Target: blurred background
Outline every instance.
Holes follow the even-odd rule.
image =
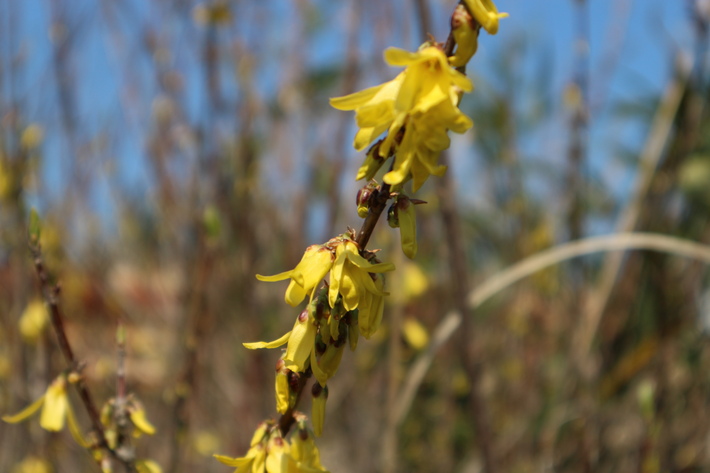
[[[419,254],[413,263],[401,255],[397,232],[382,224],[369,244],[399,268],[387,281],[391,292],[381,332],[346,355],[331,387],[324,436],[319,442],[324,465],[334,472],[710,472],[710,296],[707,269],[702,263],[659,252],[602,253],[558,264],[521,281],[474,308],[464,302],[469,293],[505,268],[540,251],[581,238],[623,231],[655,232],[709,244],[710,174],[708,43],[710,4],[707,0],[497,0],[498,9],[509,12],[496,37],[481,33],[479,51],[467,69],[477,88],[460,105],[475,122],[472,132],[453,136],[446,179],[429,181],[418,193]],[[64,367],[53,332],[22,320],[40,295],[25,240],[29,208],[36,207],[43,218],[42,242],[49,271],[61,282],[67,332],[99,404],[115,395],[116,327],[121,320],[127,327],[128,387],[144,404],[159,433],[137,440],[138,457],[155,459],[166,472],[229,472],[211,454],[244,455],[257,423],[274,415],[273,380],[277,351],[247,351],[241,342],[274,339],[289,330],[298,311],[283,304],[284,284],[257,283],[253,274],[272,274],[294,267],[306,247],[360,225],[355,209],[355,173],[364,156],[353,151],[354,117],[330,108],[327,99],[390,80],[398,71],[381,60],[385,47],[417,48],[430,35],[445,42],[454,0],[248,0],[214,1],[0,0],[0,414],[14,413],[38,397]],[[48,434],[35,419],[18,425],[0,424],[0,472],[20,473],[98,471],[67,433]],[[465,315],[463,324],[433,353],[430,342],[450,311]],[[434,354],[410,405],[402,402],[416,362]],[[88,431],[87,417],[72,392],[72,404]]]

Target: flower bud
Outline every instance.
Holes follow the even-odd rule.
[[[325,408],[328,395],[328,387],[326,386],[321,387],[320,383],[314,383],[312,390],[312,405],[311,418],[313,425],[314,434],[319,437],[323,434],[322,433],[325,417]]]
[[[450,59],[451,65],[455,67],[462,67],[466,65],[477,50],[478,44],[478,31],[480,27],[474,24],[473,18],[468,10],[463,5],[459,4],[456,8],[451,19],[451,27],[453,35],[457,45],[455,54]]]
[[[416,230],[416,223],[414,205],[406,196],[400,196],[396,203],[398,209],[400,229],[401,245],[403,251],[408,258],[413,259],[416,255],[417,251]]]

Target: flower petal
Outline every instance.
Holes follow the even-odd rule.
[[[39,409],[43,404],[45,400],[45,395],[43,395],[27,407],[18,413],[13,415],[6,415],[2,417],[2,421],[9,423],[17,423],[27,419],[39,410]]]
[[[374,98],[374,96],[387,84],[385,83],[356,92],[345,96],[332,98],[330,100],[330,105],[336,109],[345,111],[352,110],[362,106]]]
[[[279,347],[287,343],[292,332],[290,331],[278,339],[270,342],[255,342],[243,343],[243,346],[249,349],[275,348]]]
[[[289,270],[278,274],[269,276],[265,276],[257,274],[256,278],[261,281],[274,282],[278,281],[285,280],[291,277],[293,270]]]

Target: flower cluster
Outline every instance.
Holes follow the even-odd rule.
[[[73,373],[68,375],[63,374],[56,378],[49,386],[43,395],[27,407],[15,415],[3,416],[2,421],[10,423],[17,423],[27,419],[41,409],[39,422],[41,427],[47,431],[56,432],[63,430],[65,423],[69,425],[69,430],[76,442],[83,447],[87,447],[88,443],[83,437],[72,408],[68,400],[67,387],[67,383],[75,381],[77,375]]]
[[[321,245],[313,245],[307,249],[302,259],[294,269],[272,276],[256,276],[263,281],[276,281],[291,279],[284,299],[290,304],[296,305],[302,302],[306,295],[310,295],[309,305],[298,315],[291,331],[274,341],[245,343],[245,347],[252,349],[287,347],[277,365],[275,385],[277,410],[282,414],[294,407],[297,397],[293,387],[298,385],[300,376],[313,373],[321,388],[314,396],[313,412],[318,410],[318,403],[324,404],[327,393],[327,382],[338,370],[346,343],[355,350],[360,333],[367,338],[376,332],[382,320],[385,293],[383,273],[394,270],[393,264],[378,262],[373,252],[361,252],[352,235],[341,235]],[[314,416],[313,423],[316,434],[320,436],[324,415]],[[315,295],[327,274],[330,283]]]
[[[356,121],[360,129],[355,137],[354,146],[357,150],[362,150],[384,132],[388,132],[384,140],[372,149],[365,163],[358,172],[358,179],[373,177],[388,157],[395,156],[392,168],[383,178],[384,182],[391,185],[400,185],[411,178],[415,192],[430,175],[442,175],[447,168],[438,164],[438,157],[441,151],[449,147],[448,129],[461,134],[472,126],[472,121],[458,109],[459,94],[473,90],[473,84],[468,78],[450,66],[448,59],[440,47],[426,42],[421,49],[414,53],[395,48],[388,48],[384,54],[385,61],[392,66],[405,66],[406,70],[389,82],[347,96],[331,99],[330,103],[334,108],[342,110],[355,110]]]
[[[327,472],[320,462],[320,455],[314,441],[313,437],[306,427],[303,419],[300,419],[296,430],[290,437],[290,441],[284,438],[276,425],[272,422],[263,422],[257,429],[252,438],[250,448],[245,456],[237,458],[232,458],[220,455],[214,455],[219,461],[229,466],[236,467],[235,473],[288,473],[299,472],[310,473]]]

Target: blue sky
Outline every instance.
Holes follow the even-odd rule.
[[[146,59],[135,53],[141,46],[140,29],[147,24],[155,26],[179,46],[170,60],[178,66],[199,51],[202,32],[190,22],[160,19],[171,18],[168,7],[156,2],[126,1],[116,11],[115,20],[124,34],[119,36],[109,27],[102,2],[87,0],[73,1],[69,21],[69,34],[78,34],[70,67],[76,82],[78,124],[84,137],[92,137],[97,153],[101,153],[101,134],[109,129],[110,155],[101,159],[114,159],[119,165],[120,179],[130,188],[148,187],[151,177],[146,169],[145,150],[146,131],[151,123],[149,104],[158,90]],[[591,97],[633,98],[660,91],[668,78],[674,47],[689,50],[691,34],[683,1],[641,0],[588,0],[590,12],[590,33]],[[49,199],[63,194],[66,177],[68,146],[60,126],[51,58],[49,2],[40,0],[0,4],[0,26],[7,32],[3,37],[12,39],[4,44],[3,86],[6,97],[9,91],[8,70],[14,70],[14,94],[22,99],[24,120],[42,124],[46,131],[45,153],[46,167],[44,178]],[[575,29],[575,0],[498,0],[499,9],[510,13],[495,37],[484,36],[471,73],[493,81],[488,65],[521,37],[550,54],[553,90],[561,91],[572,76]],[[264,99],[277,94],[284,83],[278,72],[293,51],[294,33],[290,27],[296,12],[292,1],[274,0],[262,8],[246,1],[235,21],[237,35],[256,45],[256,54],[274,56],[274,61],[262,61],[257,77],[257,90]],[[344,57],[345,39],[340,18],[350,10],[351,3],[314,0],[310,4],[321,10],[320,23],[324,26],[317,35],[308,35],[309,66],[341,63]],[[593,167],[605,168],[617,140],[628,141],[631,146],[640,145],[644,130],[630,124],[617,130],[603,108],[595,111],[590,138],[590,155]],[[200,72],[186,67],[184,71],[189,119],[196,124],[207,120]],[[402,15],[394,29],[394,46],[414,48],[420,37],[411,15]],[[429,1],[436,37],[443,40],[447,30],[447,17],[455,4],[452,0]],[[108,186],[99,184],[95,189],[95,208],[103,213],[111,212]],[[564,136],[563,122],[559,121],[544,129],[537,141],[548,148],[550,136]],[[619,60],[611,78],[601,74],[602,66],[611,57]],[[22,54],[22,68],[11,68],[7,61],[7,53]],[[393,0],[401,11],[413,11],[411,0]],[[630,174],[618,179],[616,192],[624,194],[624,182],[630,182]],[[138,19],[133,37],[129,22]],[[628,16],[622,16],[625,4],[630,6]],[[560,138],[559,151],[564,152],[565,142]],[[235,89],[225,86],[225,93]]]

